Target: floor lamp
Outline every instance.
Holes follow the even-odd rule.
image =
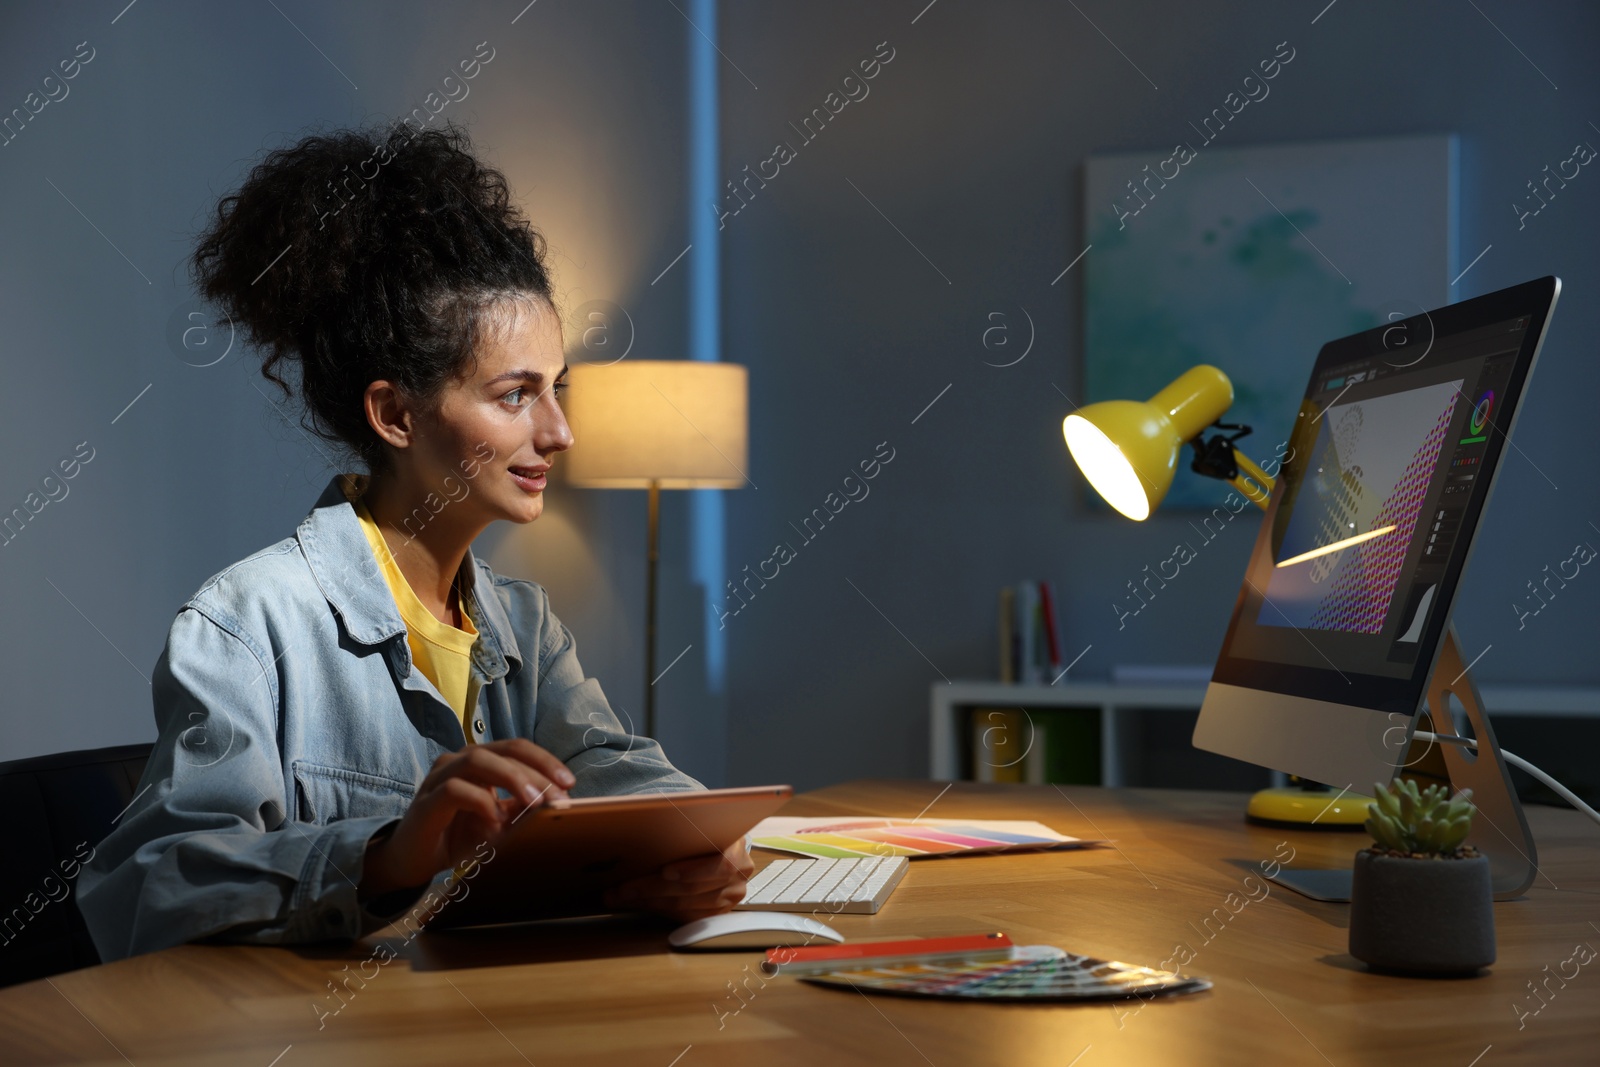
[[[605,364],[576,364],[571,367],[565,409],[575,442],[565,461],[569,484],[582,488],[648,489],[648,504],[644,736],[655,736],[655,670],[659,526],[659,492],[663,489],[738,488],[747,481],[748,381],[745,366],[707,361],[654,361],[632,360]]]

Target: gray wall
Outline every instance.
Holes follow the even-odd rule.
[[[0,598],[11,606],[0,654],[6,689],[0,725],[0,760],[59,750],[150,740],[154,735],[147,680],[177,606],[213,572],[293,531],[339,462],[273,406],[282,400],[239,347],[213,367],[187,366],[167,345],[167,319],[190,298],[183,262],[206,215],[260,154],[316,128],[392,120],[407,113],[483,40],[496,50],[465,96],[440,114],[466,124],[550,242],[560,295],[570,310],[599,297],[626,305],[638,330],[634,353],[676,358],[685,347],[685,271],[648,284],[685,244],[686,39],[692,31],[670,4],[536,4],[513,25],[519,5],[333,4],[223,5],[138,3],[111,25],[122,4],[8,10],[0,25],[0,94],[9,109],[85,39],[96,51],[59,103],[48,104],[0,154],[3,383],[0,400],[0,497],[9,511],[81,440],[95,449],[93,461],[0,552]],[[527,529],[491,531],[481,547],[504,572],[541,580],[576,633],[585,665],[635,717],[641,706],[644,494],[564,492],[558,485],[542,521]],[[712,779],[722,775],[722,730],[683,716],[673,724],[685,769]],[[671,561],[684,558],[684,502],[668,499],[662,542]],[[667,565],[662,583],[672,605],[689,602],[683,566]],[[680,612],[664,609],[662,647],[683,647]],[[689,662],[673,674],[679,697],[706,683]]]
[[[724,229],[723,356],[752,368],[752,488],[727,493],[727,572],[738,576],[790,539],[800,552],[728,626],[727,722],[694,652],[662,684],[663,736],[675,760],[713,784],[789,780],[802,787],[864,775],[924,774],[929,682],[992,675],[995,589],[1024,577],[1051,578],[1060,594],[1068,654],[1092,644],[1074,677],[1126,662],[1206,662],[1214,656],[1246,556],[1248,535],[1219,539],[1206,562],[1119,634],[1110,604],[1142,566],[1163,557],[1181,516],[1135,526],[1085,509],[1057,429],[1080,378],[1081,311],[1072,278],[1048,284],[1081,248],[1081,165],[1088,153],[1162,146],[1283,39],[1298,57],[1232,144],[1449,131],[1462,135],[1461,249],[1493,248],[1455,290],[1462,298],[1553,271],[1568,287],[1461,601],[1457,623],[1484,679],[1595,682],[1596,597],[1579,583],[1519,633],[1509,603],[1600,519],[1587,437],[1594,386],[1597,191],[1588,173],[1522,233],[1507,205],[1529,179],[1593,132],[1598,14],[1587,4],[1479,4],[1560,89],[1556,89],[1469,4],[1340,1],[1311,26],[1323,4],[1079,3],[1126,58],[1072,6],[1050,3],[725,2],[719,28],[724,177],[754,166],[881,40],[897,50],[863,101],[851,105]],[[0,759],[153,737],[146,680],[176,606],[212,572],[293,530],[333,467],[265,398],[246,353],[201,370],[178,361],[165,340],[167,319],[189,296],[181,265],[204,213],[258,155],[309,128],[391,118],[409,109],[482,40],[497,50],[468,99],[444,112],[467,123],[552,243],[568,305],[603,297],[627,306],[640,332],[635,353],[674,359],[684,353],[686,272],[649,283],[685,244],[686,23],[670,4],[538,2],[513,26],[518,5],[279,4],[303,34],[269,5],[138,4],[113,4],[7,12],[0,37],[0,107],[11,108],[85,38],[97,56],[0,156],[1,509],[10,510],[81,440],[96,457],[0,554],[0,595],[7,607]],[[643,494],[580,492],[557,485],[538,524],[486,534],[484,549],[499,569],[545,582],[588,667],[621,706],[640,708]],[[686,494],[665,495],[662,664],[714,617],[686,574]],[[883,441],[896,451],[870,488],[808,545],[790,530]],[[1039,341],[1027,361],[1004,370],[983,365],[986,314],[1023,304],[1035,315]]]
[[[1487,244],[1495,246],[1454,291],[1462,298],[1555,272],[1567,285],[1507,466],[1454,614],[1470,656],[1492,644],[1474,673],[1490,680],[1595,682],[1600,589],[1577,582],[1520,632],[1510,603],[1583,537],[1600,546],[1596,469],[1585,428],[1594,422],[1600,176],[1583,175],[1520,234],[1509,206],[1526,182],[1584,138],[1600,145],[1593,46],[1600,37],[1600,14],[1590,3],[1478,4],[1560,88],[1548,82],[1469,4],[1342,1],[1310,25],[1326,3],[1078,3],[935,3],[888,4],[728,5],[721,47],[760,87],[724,80],[724,155],[729,176],[763,159],[857,62],[887,38],[895,60],[726,227],[725,354],[750,364],[754,408],[763,414],[751,457],[760,490],[731,494],[730,572],[761,559],[879,440],[898,449],[866,500],[849,506],[737,619],[730,707],[730,776],[740,783],[782,779],[808,785],[866,775],[925,773],[928,684],[941,678],[993,677],[995,590],[1020,578],[1050,578],[1061,596],[1067,657],[1093,645],[1072,676],[1105,675],[1114,663],[1208,663],[1216,656],[1254,530],[1233,530],[1120,633],[1112,606],[1128,581],[1169,553],[1186,517],[1158,515],[1142,526],[1084,508],[1058,429],[1080,379],[1081,309],[1072,278],[1049,284],[1082,248],[1082,163],[1088,154],[1169,146],[1282,40],[1298,50],[1264,102],[1228,127],[1229,145],[1456,131],[1461,137],[1461,266]],[[988,312],[1027,306],[1039,329],[1033,354],[1007,370],[980,343]],[[911,420],[950,382],[954,387],[913,426]]]

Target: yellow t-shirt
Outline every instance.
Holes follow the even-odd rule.
[[[407,630],[407,641],[414,664],[435,687],[459,717],[468,743],[473,743],[473,731],[470,724],[480,686],[471,669],[471,654],[478,632],[466,610],[466,602],[463,596],[461,612],[465,629],[459,629],[438,619],[423,605],[410,586],[364,503],[358,499],[353,502],[363,530],[379,564]]]

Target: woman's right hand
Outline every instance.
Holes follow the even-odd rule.
[[[437,873],[472,857],[483,842],[497,840],[506,826],[523,812],[552,799],[564,799],[576,778],[555,756],[523,737],[470,745],[459,752],[444,753],[435,761],[398,825],[387,837],[373,840],[367,849],[359,889],[363,899],[425,884]],[[495,787],[506,789],[512,796],[500,799]]]

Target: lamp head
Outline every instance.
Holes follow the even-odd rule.
[[[1126,517],[1143,521],[1159,504],[1170,487],[1181,449],[1225,413],[1233,400],[1232,384],[1222,371],[1210,365],[1200,365],[1190,369],[1146,402],[1115,400],[1093,403],[1064,418],[1062,428],[1067,448],[1087,480],[1111,506]]]
[[[660,489],[737,488],[747,482],[744,472],[748,465],[748,376],[745,366],[714,361],[628,360],[610,363],[574,363],[569,371],[572,390],[564,405],[575,443],[566,460],[569,483],[577,487],[623,489],[648,488],[653,484]]]

